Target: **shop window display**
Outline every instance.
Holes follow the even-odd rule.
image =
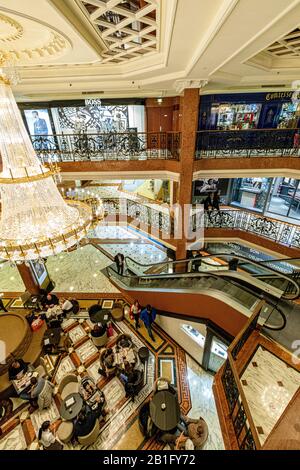
[[[231,198],[232,204],[237,205],[249,209],[253,209],[257,211],[262,212],[264,209],[265,204],[267,199],[269,187],[271,179],[267,178],[239,178],[233,180],[232,199]]]
[[[276,214],[287,217],[296,219],[300,219],[300,189],[299,180],[291,178],[277,178],[273,180],[271,191],[270,194],[269,203],[267,209],[270,214]]]
[[[222,104],[217,107],[219,108],[215,107],[214,112],[218,114],[217,125],[217,129],[222,130],[233,130],[250,129],[257,128],[259,118],[262,105],[260,104]]]

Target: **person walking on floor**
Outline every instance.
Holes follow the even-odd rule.
[[[139,319],[141,311],[141,307],[138,301],[139,300],[135,300],[133,304],[130,309],[130,318],[135,320],[135,327],[137,330],[140,326],[139,323]]]
[[[121,253],[117,253],[117,254],[114,258],[114,260],[117,266],[117,270],[118,274],[123,275],[124,271],[124,261],[125,259],[123,254]]]
[[[141,319],[144,323],[146,328],[147,328],[149,336],[152,340],[153,341],[155,341],[152,330],[152,326],[155,320],[156,316],[156,309],[152,307],[148,304],[145,309],[142,310],[140,317]]]

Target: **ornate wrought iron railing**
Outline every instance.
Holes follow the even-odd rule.
[[[295,137],[298,129],[250,129],[248,130],[210,130],[199,131],[197,134],[195,156],[196,159],[209,158],[239,158],[243,157],[247,158],[252,157],[300,157],[300,143],[298,146]]]
[[[234,229],[252,233],[272,240],[273,241],[280,244],[291,247],[300,248],[300,226],[294,225],[266,217],[243,210],[235,210],[225,209],[220,211],[214,211],[204,214],[204,222],[202,215],[193,214],[193,228],[194,232],[203,222],[205,228],[211,228]]]
[[[123,198],[121,199],[114,199],[110,198],[108,199],[102,198],[104,209],[110,217],[110,219],[114,216],[121,216],[129,217],[137,227],[147,226],[150,230],[152,234],[162,235],[165,238],[171,238],[174,234],[174,223],[169,211],[167,210],[159,210],[159,206],[153,207],[144,205],[138,202]]]
[[[261,301],[257,306],[255,311],[239,334],[236,337],[229,347],[227,351],[228,358],[224,366],[221,379],[229,411],[229,415],[233,426],[237,444],[240,450],[253,450],[260,449],[261,446],[258,435],[243,389],[235,362],[241,350],[257,326],[258,320],[265,302]]]
[[[61,162],[88,161],[119,160],[145,160],[152,159],[179,160],[180,156],[181,133],[176,132],[143,133],[131,132],[126,132],[122,133],[106,133],[90,134],[86,133],[74,134],[36,135],[31,135],[33,146],[42,162],[46,163],[50,161]]]

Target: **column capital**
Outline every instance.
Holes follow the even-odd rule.
[[[177,80],[174,85],[174,87],[177,93],[181,94],[184,90],[185,89],[197,88],[198,89],[204,88],[208,83],[208,79],[195,79],[191,80],[187,79],[182,79],[184,80]]]

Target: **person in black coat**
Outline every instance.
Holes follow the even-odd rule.
[[[124,271],[124,263],[125,259],[123,254],[122,253],[118,253],[114,258],[114,260],[117,266],[117,270],[118,274],[119,274],[123,275]]]
[[[28,363],[24,362],[24,360],[22,359],[14,359],[10,366],[8,371],[9,379],[10,380],[15,380],[19,374],[20,375],[21,375],[27,372],[28,368]]]

